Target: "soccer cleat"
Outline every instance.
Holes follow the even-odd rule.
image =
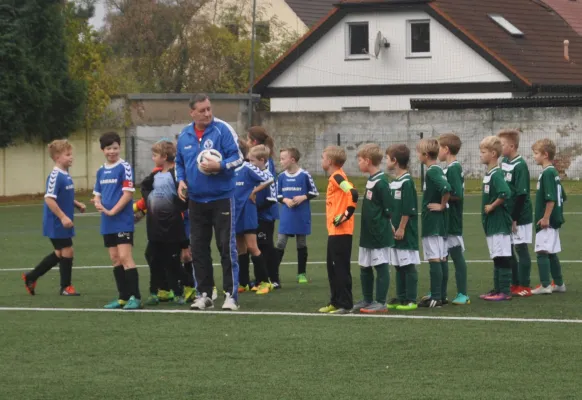
[[[479,296],[481,298],[479,299],[484,299],[489,296],[496,294],[497,294],[496,290],[493,289],[486,293]]]
[[[548,287],[543,287],[542,285],[538,285],[538,286],[530,292],[534,295],[547,295],[552,294],[552,289],[551,285],[546,286]]]
[[[318,312],[321,313],[329,313],[333,312],[337,310],[337,308],[330,304],[326,306],[319,309]]]
[[[238,293],[242,293],[250,291],[249,285],[243,286],[239,285],[238,289]]]
[[[192,303],[191,308],[193,310],[202,310],[215,308],[214,307],[213,301],[209,298],[208,298],[206,293],[204,293],[199,297]]]
[[[385,304],[377,302],[374,302],[367,307],[361,309],[360,312],[366,314],[376,314],[385,313],[389,312]]]
[[[369,306],[372,304],[364,300],[362,300],[354,304],[354,305],[350,311],[353,313],[359,313],[361,309]]]
[[[350,312],[349,310],[342,308],[341,308],[328,312],[331,314],[336,314],[340,315],[345,314],[349,314]]]
[[[273,285],[269,282],[262,282],[259,286],[257,291],[256,292],[257,295],[264,295],[270,293],[273,289]]]
[[[566,291],[566,286],[564,282],[561,286],[556,285],[554,284],[550,287],[552,287],[552,292],[555,293],[565,293]]]
[[[447,305],[449,304],[449,300],[450,299],[446,298],[442,300],[442,305]]]
[[[196,293],[195,289],[193,287],[185,286],[184,285],[183,291],[183,295],[184,299],[186,302],[190,302],[194,300]]]
[[[493,301],[497,302],[498,301],[507,301],[512,299],[512,296],[507,294],[501,293],[497,293],[485,297],[484,300],[487,301]]]
[[[461,293],[458,293],[454,300],[453,299],[452,304],[457,305],[469,305],[470,303],[470,298],[467,296]]]
[[[26,274],[22,274],[22,280],[24,281],[25,287],[25,288],[29,294],[34,296],[35,295],[36,281],[34,281],[28,280],[27,276]]]
[[[297,282],[300,284],[307,284],[308,282],[308,278],[307,280],[306,274],[298,274],[297,277]]]
[[[282,289],[282,287],[280,283],[278,282],[273,282],[272,285],[273,285],[273,289],[276,290]]]
[[[158,296],[155,294],[150,294],[150,295],[145,302],[145,305],[152,306],[158,305],[160,302]]]
[[[138,299],[134,297],[136,296],[131,296],[129,300],[127,302],[123,307],[124,310],[134,310],[141,309],[143,308],[142,304],[141,299]]]
[[[397,305],[396,310],[401,311],[412,311],[417,309],[418,307],[418,305],[414,302],[410,302],[406,304]]]
[[[523,286],[519,289],[522,289],[516,295],[520,297],[529,297],[533,295],[532,293],[532,289],[529,287],[525,287]]]
[[[112,301],[104,306],[105,309],[122,309],[127,303],[127,301],[119,299],[116,299]]]
[[[431,297],[429,298],[423,298],[419,304],[418,303],[418,307],[429,308],[438,308],[442,307],[442,301],[440,300],[436,300]]]
[[[213,301],[217,301],[216,300],[218,297],[218,292],[216,286],[214,286],[213,289],[212,293],[212,297],[211,297]]]
[[[510,288],[510,293],[513,295],[518,295],[518,294],[522,289],[523,288],[519,285],[511,285]]]
[[[65,296],[80,296],[80,292],[79,294],[72,285],[71,285],[61,290],[60,295]]]
[[[236,311],[240,309],[240,307],[234,298],[228,292],[224,295],[225,297],[224,302],[222,308],[222,310]]]
[[[164,302],[171,301],[174,299],[174,293],[172,290],[168,291],[164,290],[158,290],[157,296],[160,302]]]
[[[258,291],[259,289],[260,284],[255,284],[253,285],[252,285],[250,290],[254,292]]]
[[[388,303],[387,305],[387,309],[394,310],[398,308],[398,306],[402,305],[403,303],[402,301],[396,298],[392,298]]]
[[[184,297],[182,296],[175,296],[173,300],[173,304],[178,305],[182,305],[186,304],[186,301]]]
[[[421,301],[429,299],[432,297],[431,294],[431,292],[428,292],[425,296],[421,297]]]

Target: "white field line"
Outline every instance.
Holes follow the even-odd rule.
[[[78,270],[107,269],[111,269],[113,267],[109,265],[96,265],[92,266],[74,266],[73,269]],[[0,268],[0,273],[5,272],[21,272],[28,271],[32,269],[32,267],[27,267],[23,268]],[[492,260],[466,260],[466,263],[475,263],[484,264],[492,263]],[[560,260],[561,264],[566,263],[575,264],[582,263],[582,260]],[[313,265],[325,265],[327,261],[310,261],[306,264]],[[282,262],[281,265],[296,265],[296,262]],[[148,267],[147,265],[137,265],[136,268],[143,268]],[[48,271],[59,272],[59,268],[54,268]],[[358,261],[351,261],[351,264],[358,264]],[[530,261],[533,263],[537,263],[537,260],[533,259]],[[213,266],[220,266],[220,263],[214,263]],[[421,264],[429,264],[425,261],[421,261]]]
[[[373,318],[396,319],[425,320],[450,321],[470,321],[495,322],[541,323],[582,324],[582,319],[543,319],[521,318],[471,317],[437,316],[403,315],[388,314],[380,315],[352,314],[339,315],[315,313],[285,312],[265,312],[243,311],[193,311],[186,309],[171,310],[163,309],[144,309],[140,310],[130,311],[130,313],[165,314],[199,314],[222,315],[266,316],[308,317],[316,317],[331,318],[335,317],[344,318]],[[128,311],[122,310],[110,310],[99,308],[43,308],[11,307],[0,307],[0,311],[6,312],[13,311],[58,312],[103,312],[110,313],[115,312],[128,313]]]

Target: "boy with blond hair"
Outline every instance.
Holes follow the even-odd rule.
[[[442,291],[443,276],[448,275],[448,267],[446,263],[447,251],[445,239],[447,235],[447,221],[446,208],[450,196],[451,188],[446,178],[443,169],[436,163],[439,151],[439,142],[435,139],[421,139],[417,145],[416,150],[419,161],[427,167],[423,191],[421,219],[422,219],[422,242],[425,261],[429,261],[430,269],[430,293],[422,299],[418,306],[432,308],[441,307],[445,298]]]
[[[484,138],[480,144],[480,161],[487,166],[488,170],[483,179],[482,192],[482,222],[485,233],[490,256],[494,263],[494,289],[480,297],[487,301],[506,301],[512,298],[510,290],[511,276],[511,230],[512,222],[510,214],[507,208],[506,200],[511,197],[511,192],[505,180],[504,174],[497,164],[502,152],[502,145],[500,139],[496,136],[489,136]]]
[[[561,250],[561,244],[559,234],[559,230],[565,221],[563,215],[563,204],[566,199],[566,195],[563,189],[558,172],[553,165],[556,149],[554,142],[548,139],[542,139],[535,142],[532,147],[535,162],[543,167],[538,179],[536,197],[535,214],[536,228],[535,251],[537,255],[537,259],[541,284],[531,291],[533,295],[550,294],[554,292],[566,292],[566,287],[562,275],[562,270],[558,255]],[[554,281],[554,285],[551,285],[550,274]]]
[[[85,212],[86,206],[74,199],[75,194],[73,181],[69,173],[73,160],[72,145],[66,140],[54,140],[48,146],[49,153],[55,164],[46,181],[46,188],[43,215],[43,235],[49,238],[52,244],[54,251],[48,255],[31,271],[22,275],[26,290],[31,295],[35,295],[36,281],[59,263],[60,279],[60,287],[59,294],[65,296],[78,296],[79,294],[71,284],[73,259],[73,244],[72,239],[75,235],[74,224],[73,225],[75,207],[81,212]]]
[[[329,146],[322,152],[321,167],[330,174],[326,196],[326,220],[328,232],[327,255],[327,269],[330,286],[330,300],[328,305],[319,309],[319,313],[346,314],[353,308],[351,267],[351,253],[354,224],[353,214],[357,205],[358,193],[348,179],[342,168],[347,158],[345,150],[338,146]]]
[[[470,300],[467,289],[467,265],[463,253],[465,250],[463,236],[464,175],[462,167],[457,159],[457,155],[460,150],[462,143],[459,137],[452,133],[448,133],[439,136],[439,152],[438,157],[439,161],[448,163],[444,171],[448,183],[451,187],[451,194],[448,203],[448,219],[446,244],[448,252],[453,261],[455,268],[455,275],[457,290],[457,294],[452,303],[456,305],[463,305],[470,304]],[[447,298],[448,272],[448,263],[446,259],[444,262],[442,292],[443,301]]]
[[[517,152],[519,145],[519,131],[508,129],[500,131],[497,135],[501,139],[503,157],[502,162],[502,169],[505,175],[505,179],[511,191],[511,198],[507,200],[507,206],[512,218],[512,228],[511,237],[513,246],[512,251],[512,277],[511,294],[523,297],[527,297],[532,295],[530,286],[531,262],[528,245],[532,243],[532,205],[530,195],[530,173],[526,162]]]

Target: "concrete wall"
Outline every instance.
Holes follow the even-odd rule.
[[[301,165],[316,175],[322,173],[319,163],[322,150],[328,145],[337,144],[339,134],[341,145],[345,147],[348,153],[348,160],[344,168],[349,174],[359,175],[356,152],[359,146],[365,143],[374,142],[385,148],[394,143],[405,143],[412,149],[411,168],[413,173],[419,177],[420,166],[415,156],[414,150],[421,131],[427,137],[434,137],[446,132],[453,132],[459,135],[464,143],[458,158],[463,165],[467,176],[481,177],[485,167],[479,163],[479,143],[483,137],[494,134],[503,128],[516,128],[522,131],[520,151],[529,164],[532,177],[536,177],[541,169],[532,162],[531,145],[537,139],[548,137],[555,141],[558,149],[556,160],[557,167],[568,179],[580,179],[582,175],[582,108],[530,108],[519,109],[422,111],[315,113],[265,113],[261,115],[262,123],[274,137],[278,148],[291,146],[299,149],[302,154]]]

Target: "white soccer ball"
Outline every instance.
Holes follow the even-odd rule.
[[[211,161],[222,162],[222,157],[221,153],[214,149],[206,149],[199,153],[197,160],[198,168],[200,172],[206,175],[214,175],[218,172],[208,173],[202,169],[201,164],[204,160]]]

